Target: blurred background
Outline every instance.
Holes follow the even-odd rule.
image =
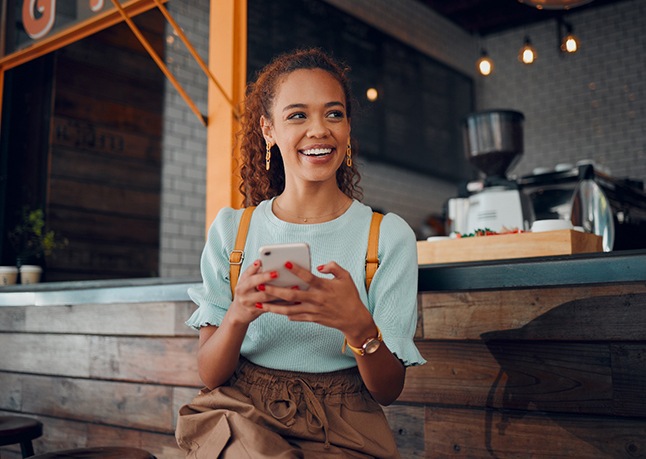
[[[524,114],[524,152],[509,175],[517,177],[587,160],[614,177],[646,180],[646,65],[642,56],[646,48],[646,2],[638,0],[575,2],[537,2],[541,8],[515,1],[355,0],[248,0],[248,80],[278,52],[306,46],[320,46],[350,65],[356,107],[352,122],[366,205],[402,216],[421,238],[443,231],[446,202],[479,174],[464,155],[462,123],[471,112],[507,108]],[[66,239],[66,244],[46,260],[46,281],[150,277],[199,279],[199,259],[204,242],[206,183],[206,130],[125,24],[118,24],[4,73],[0,143],[1,265],[13,265],[17,253],[7,234],[20,223],[25,208],[43,208],[47,227]],[[133,19],[200,110],[207,113],[207,78],[159,11],[151,10]],[[166,6],[204,60],[209,56],[209,0],[170,0]],[[27,49],[33,39],[25,35],[18,2],[2,1],[4,54]],[[54,27],[87,17],[90,2],[58,2]],[[575,34],[579,45],[575,54],[561,51],[561,40],[569,33]],[[528,41],[537,55],[532,64],[520,63],[518,55]],[[493,71],[485,77],[475,65],[484,54],[492,61]]]

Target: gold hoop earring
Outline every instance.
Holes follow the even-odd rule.
[[[352,151],[350,139],[349,138],[346,150],[346,164],[348,167],[352,167]]]
[[[266,148],[265,165],[267,172],[270,168],[271,154],[271,150],[272,146],[270,143],[266,143]]]

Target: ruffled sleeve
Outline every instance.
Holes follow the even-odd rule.
[[[208,325],[220,325],[232,301],[231,289],[229,275],[229,253],[233,248],[235,236],[242,212],[229,208],[223,208],[219,213],[209,229],[207,240],[201,258],[201,265],[202,283],[199,287],[189,288],[188,295],[199,307],[185,323],[189,326],[196,329]]]
[[[385,215],[380,228],[379,253],[380,264],[369,290],[368,298],[375,322],[381,330],[386,345],[407,367],[426,363],[413,341],[417,325],[417,302],[418,270],[416,240],[414,233],[407,223],[397,215],[389,213]]]

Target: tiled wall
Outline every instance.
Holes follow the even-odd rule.
[[[525,154],[513,172],[523,175],[538,166],[552,167],[559,163],[575,163],[579,160],[590,159],[609,168],[612,174],[619,177],[626,176],[646,181],[646,47],[646,2],[642,0],[626,0],[590,11],[572,11],[567,17],[580,41],[580,50],[570,56],[558,51],[556,23],[552,21],[488,37],[484,43],[495,64],[495,73],[488,78],[479,80],[478,103],[479,108],[512,108],[525,114]],[[538,55],[537,61],[529,67],[517,61],[517,53],[523,42],[525,35],[529,35]]]
[[[499,34],[480,41],[425,8],[416,0],[324,0],[465,73],[472,75],[479,48],[483,43],[495,61],[496,71],[490,78],[475,78],[478,108],[512,108],[525,113],[525,154],[513,173],[524,174],[539,166],[547,166],[590,158],[606,166],[616,175],[646,180],[646,87],[646,64],[643,56],[646,46],[646,4],[645,0],[627,0],[588,12],[571,12],[569,16],[581,41],[580,53],[563,57],[557,51],[555,23],[550,22]],[[199,256],[204,242],[205,160],[206,131],[171,85],[167,83],[165,121],[160,273],[162,277],[194,277],[199,275]],[[444,201],[455,194],[454,185],[409,171],[363,161],[361,169],[365,204],[398,213],[415,229],[419,229],[427,215],[440,212]],[[166,60],[177,77],[202,110],[206,111],[206,78],[178,39],[168,41]],[[173,0],[168,7],[203,57],[208,56],[208,0]],[[539,58],[534,65],[525,68],[515,57],[527,32],[538,50]]]

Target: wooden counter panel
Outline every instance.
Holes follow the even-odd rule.
[[[144,429],[168,433],[173,431],[171,407],[172,403],[172,387],[165,386],[72,378],[26,375],[21,377],[21,411],[53,417],[114,425],[125,427]]]
[[[201,386],[198,374],[197,359],[198,342],[197,338],[154,338],[114,337],[97,337],[91,341],[91,377],[108,379],[149,382],[185,386]]]
[[[12,332],[86,334],[109,335],[164,336],[194,336],[197,340],[197,332],[186,326],[184,322],[197,307],[192,301],[180,302],[123,303],[101,304],[81,304],[65,306],[52,306],[0,307],[0,331]]]
[[[624,416],[643,418],[646,411],[646,399],[643,395],[646,385],[646,284],[631,284],[587,287],[461,292],[427,292],[420,295],[423,320],[423,338],[415,340],[428,365],[408,369],[406,383],[400,402],[485,408],[490,407],[538,412],[583,413],[591,415]]]
[[[197,352],[198,342],[197,338],[121,337],[61,334],[44,334],[0,333],[0,347],[3,351],[3,362],[1,370],[15,372],[110,380],[119,380],[190,386],[197,386],[201,385],[197,372]]]
[[[428,361],[427,365],[408,368],[404,391],[397,401],[437,405],[452,405],[474,407],[493,407],[534,411],[552,411],[612,415],[622,406],[643,406],[643,396],[638,394],[640,378],[646,378],[646,368],[633,366],[611,368],[612,355],[609,346],[603,343],[515,342],[488,344],[480,342],[418,342],[419,349]],[[626,381],[626,390],[621,393],[614,393],[613,382],[618,379]],[[639,348],[646,353],[646,344]]]
[[[646,417],[646,343],[635,344],[625,343],[616,343],[611,346],[612,353],[613,381],[614,383],[613,388],[615,395],[616,402],[614,412],[619,415],[628,416],[637,416]]]
[[[456,292],[427,292],[420,295],[422,313],[424,339],[479,339],[486,333],[508,331],[527,339],[616,340],[646,340],[646,284],[618,284],[607,286],[492,291]],[[572,326],[576,324],[587,326]]]
[[[492,411],[427,407],[425,422],[425,440],[427,457],[456,458],[545,458],[610,459],[642,457],[646,447],[646,422],[642,420],[630,420],[602,417],[586,417],[555,414],[538,414],[508,411],[502,412],[496,410]]]
[[[646,321],[646,282],[566,288],[503,289],[498,291],[426,292],[419,294],[419,321],[415,339],[428,364],[408,369],[405,388],[399,400],[385,411],[404,457],[477,457],[594,458],[639,457],[645,449],[646,414]],[[165,305],[80,305],[76,307],[46,307],[0,308],[0,347],[3,351],[0,367],[0,410],[37,415],[49,421],[47,437],[68,448],[72,442],[111,442],[123,437],[163,458],[177,458],[172,430],[180,406],[191,401],[200,386],[196,369],[197,335],[182,324],[195,307],[191,302],[179,302],[174,309]],[[110,393],[108,419],[92,408],[98,397]],[[42,400],[43,393],[52,394],[52,400]],[[48,321],[57,332],[47,332]]]
[[[52,374],[73,377],[90,377],[90,349],[91,336],[85,335],[39,335],[19,333],[0,333],[0,347],[2,355],[0,371],[43,374]]]
[[[425,410],[424,406],[403,405],[394,404],[384,408],[385,415],[392,429],[402,458],[408,459],[423,458],[428,457],[424,454],[425,446]]]

